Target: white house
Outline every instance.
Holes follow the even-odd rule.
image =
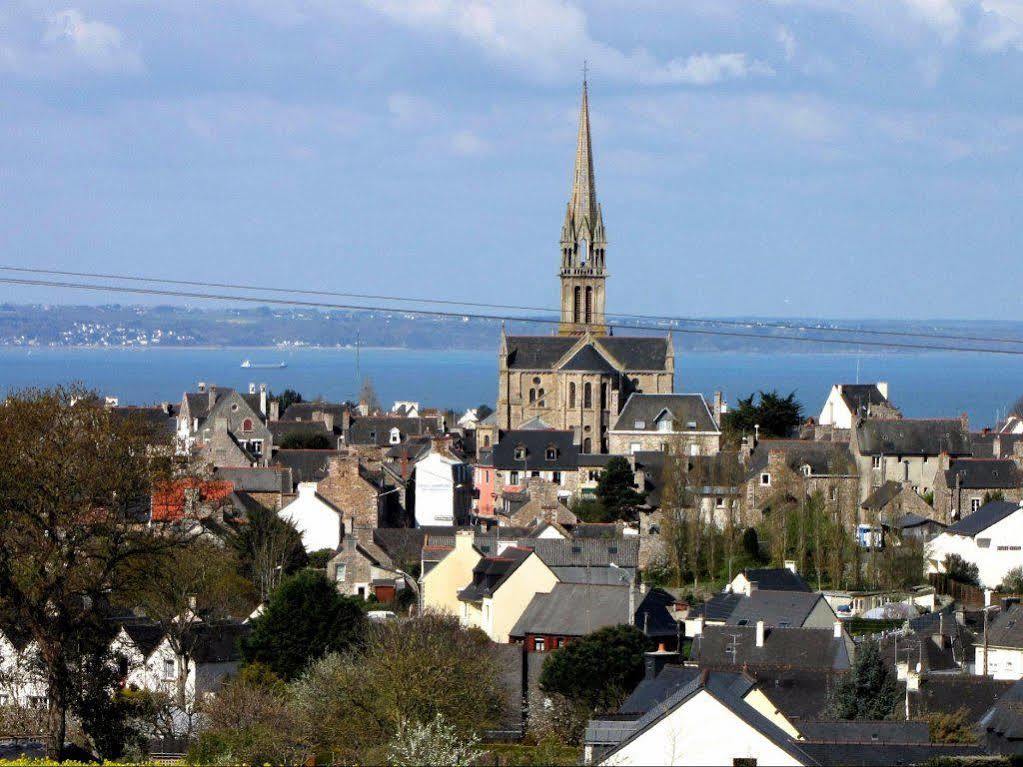
[[[1010,569],[1023,566],[1023,506],[1015,502],[1001,501],[991,501],[942,532],[927,545],[927,567],[929,573],[945,572],[944,562],[948,554],[957,554],[967,562],[977,564],[980,583],[984,588],[997,589]]]
[[[446,526],[455,525],[469,516],[472,502],[472,466],[449,450],[439,447],[435,444],[427,455],[417,462],[414,469],[415,505],[415,519],[417,526]]]
[[[888,400],[888,382],[878,382],[874,384],[834,384],[818,418],[818,423],[840,429],[851,429],[857,417],[861,415],[865,416],[876,415],[873,411],[880,410],[882,405],[892,410],[894,408]]]
[[[26,637],[10,632],[0,631],[0,705],[15,705],[31,708],[45,708],[47,704],[47,685],[39,671],[36,660],[38,651],[37,645]]]
[[[317,492],[317,482],[300,482],[298,486],[298,496],[278,512],[278,516],[294,525],[301,535],[303,545],[307,553],[327,549],[335,552],[340,545],[342,533],[342,511]]]
[[[991,621],[988,627],[986,656],[987,664],[986,671],[988,676],[1003,680],[1016,680],[1023,679],[1023,606],[1017,603],[1008,606]],[[978,640],[975,650],[975,675],[985,675],[985,645]]]

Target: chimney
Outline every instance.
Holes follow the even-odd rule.
[[[267,414],[267,384],[263,383],[259,384],[260,404],[260,411],[264,418]]]
[[[268,404],[269,409],[268,418],[269,421],[274,422],[278,421],[280,417],[280,405],[279,401],[275,399],[270,401]]]
[[[750,580],[748,590],[750,594],[751,594],[759,589],[759,585],[757,581]]]
[[[907,693],[920,691],[921,675],[922,677],[920,664],[918,664],[914,667],[907,668],[906,689]]]
[[[257,390],[256,388],[256,384],[254,382],[250,382],[248,386],[248,393],[251,395],[256,394]]]
[[[202,381],[199,381],[197,385],[197,389],[199,393],[205,393],[206,391],[206,383]]]
[[[889,393],[889,386],[888,382],[882,381],[876,382],[876,387],[881,394],[885,399],[888,399]]]
[[[967,413],[963,412],[960,416],[960,422],[964,431],[969,432],[969,418]]]
[[[836,639],[841,639],[843,636],[843,625],[841,621],[836,620],[833,624],[833,637]]]
[[[756,623],[756,648],[764,648],[765,632],[765,624],[763,620],[758,620]]]
[[[666,664],[678,662],[680,657],[677,652],[667,651],[664,643],[660,643],[657,650],[652,652],[648,652],[644,654],[645,673],[644,678],[648,681],[655,679],[661,672]]]
[[[785,560],[784,563],[785,568],[792,572],[794,574],[798,575],[798,571],[796,563],[794,560]]]
[[[215,386],[211,384],[208,388],[208,409],[212,410],[216,402],[216,391]]]
[[[713,408],[713,413],[715,421],[720,429],[721,420],[724,410],[724,406],[723,393],[720,391],[714,391]]]

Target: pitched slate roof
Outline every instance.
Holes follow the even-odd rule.
[[[519,545],[535,550],[540,559],[549,567],[609,567],[612,562],[622,568],[638,568],[639,548],[639,535],[607,539],[601,538],[591,538],[575,540],[547,539],[533,539],[521,541]]]
[[[1014,434],[987,432],[989,433],[971,433],[971,444],[973,456],[977,458],[996,458],[1011,457],[1014,451],[1014,447],[1017,442],[1023,441],[1023,434]],[[996,455],[995,449],[997,440],[998,450]]]
[[[1016,512],[1021,510],[1020,504],[1016,502],[1004,501],[991,501],[982,506],[976,511],[968,515],[949,527],[946,532],[966,536],[974,536]]]
[[[834,765],[844,767],[891,767],[891,765],[925,765],[945,758],[958,757],[980,757],[985,755],[981,748],[971,745],[910,743],[906,744],[865,742],[857,743],[811,742],[799,741],[799,747],[814,760],[814,763],[827,767]]]
[[[385,446],[390,445],[390,432],[391,428],[397,428],[402,439],[430,434],[440,434],[440,428],[436,418],[428,417],[371,416],[353,418],[349,431],[348,440],[351,444]]]
[[[328,476],[330,459],[341,454],[335,450],[301,449],[278,449],[274,455],[273,461],[275,465],[286,467],[291,470],[293,482],[318,482]]]
[[[665,411],[673,423],[672,431],[696,431],[717,432],[718,428],[702,395],[698,394],[650,394],[634,393],[630,396],[612,428],[617,431],[647,431],[654,432],[658,430],[657,418]]]
[[[990,622],[988,630],[988,642],[991,646],[1023,649],[1023,606],[1017,603],[1009,606],[1007,610],[1002,611]]]
[[[853,415],[866,414],[869,410],[869,406],[884,404],[890,404],[887,399],[880,391],[875,384],[841,384],[841,397]]]
[[[213,474],[216,479],[230,482],[236,491],[255,492],[290,493],[294,489],[289,470],[283,467],[218,467]]]
[[[971,674],[928,674],[921,679],[919,691],[909,692],[910,718],[920,718],[929,713],[955,711],[960,708],[966,708],[968,722],[976,722],[982,718],[984,714],[1011,686],[1012,682]],[[899,682],[900,695],[905,693],[905,682]]]
[[[797,668],[773,666],[750,667],[747,672],[757,679],[759,689],[775,706],[784,716],[798,726],[798,720],[818,719],[828,704],[829,698],[836,682],[844,672],[833,669]]]
[[[593,372],[614,374],[618,371],[605,357],[596,350],[592,344],[587,344],[577,351],[560,369],[564,371],[576,371]]]
[[[507,548],[499,555],[483,557],[473,569],[473,581],[457,594],[460,601],[479,601],[494,594],[532,553],[532,551],[512,546]]]
[[[349,409],[348,405],[341,403],[335,403],[316,401],[310,402],[298,402],[290,404],[281,416],[281,420],[295,421],[299,420],[306,421],[311,420],[314,412],[323,412],[333,415],[337,420],[338,424],[345,411]]]
[[[108,409],[113,419],[120,419],[124,420],[131,419],[143,424],[152,431],[154,437],[163,438],[169,438],[175,435],[177,427],[176,414],[173,407],[153,406],[116,406]]]
[[[696,618],[702,615],[706,621],[726,621],[735,609],[739,602],[743,598],[742,594],[720,592],[715,594],[701,605],[696,605],[690,612],[690,617]]]
[[[221,663],[237,661],[241,659],[239,644],[240,640],[248,634],[251,629],[249,624],[232,622],[213,624],[198,624],[190,630],[194,633],[192,657],[196,663]]]
[[[749,582],[756,582],[758,591],[788,591],[811,592],[810,585],[798,574],[785,567],[780,568],[746,568],[743,573]]]
[[[629,620],[629,587],[624,585],[599,585],[560,583],[548,594],[536,594],[509,633],[513,637],[523,637],[529,634],[572,636],[582,636],[604,627],[627,624]],[[677,627],[666,609],[675,601],[672,597],[658,588],[644,594],[634,592],[635,618],[634,626],[647,631],[647,635],[653,637],[673,637],[677,635]]]
[[[767,468],[771,451],[783,451],[785,458],[785,463],[790,469],[797,471],[809,464],[813,475],[849,475],[855,471],[854,462],[847,443],[826,442],[791,439],[766,439],[759,442],[750,456],[747,477],[754,477]]]
[[[143,619],[126,621],[121,624],[122,628],[144,657],[148,658],[161,642],[166,633],[162,626],[156,622]]]
[[[579,447],[573,443],[574,433],[570,431],[538,430],[514,430],[502,433],[498,444],[493,447],[493,466],[499,470],[573,470],[578,467],[579,457]],[[515,449],[521,446],[525,448],[525,461],[515,459]],[[546,450],[552,446],[556,451],[556,458],[551,461],[547,460]]]
[[[1023,754],[1023,679],[1014,683],[980,719],[979,726],[987,735],[988,746],[994,745],[993,750],[999,753],[1008,753]]]
[[[619,714],[633,714],[642,715],[661,703],[673,694],[690,683],[700,675],[701,671],[697,667],[672,664],[664,666],[655,677],[643,679],[619,708]]]
[[[757,647],[755,626],[713,625],[704,627],[703,633],[693,639],[690,657],[702,667],[743,666],[757,666],[842,670],[850,667],[849,651],[844,638],[835,638],[832,629],[802,628],[766,628],[764,647]]]
[[[818,720],[814,721],[801,721],[797,728],[805,740],[821,742],[875,744],[873,743],[925,744],[930,743],[929,723],[922,721],[888,720]]]
[[[577,342],[579,338],[568,336],[506,336],[508,369],[523,370],[551,370]],[[666,338],[650,337],[601,337],[592,339],[593,344],[604,349],[628,371],[660,371],[666,369],[667,361],[668,342]]]
[[[332,431],[327,429],[326,424],[321,421],[269,421],[268,427],[274,438],[276,445],[291,437],[308,439],[320,435],[331,443],[336,441]]]
[[[874,511],[879,511],[882,509],[902,492],[903,488],[902,483],[888,480],[870,494],[860,506],[864,509]]]
[[[864,419],[855,427],[861,455],[924,456],[937,456],[944,452],[954,456],[971,454],[970,435],[960,420],[927,419],[915,420],[886,420]]]
[[[1012,459],[959,458],[951,462],[949,469],[945,471],[945,482],[951,488],[958,486],[967,489],[1007,489],[1018,488],[1023,482],[1023,474]]]
[[[754,625],[757,621],[763,621],[767,627],[801,627],[811,613],[824,598],[821,594],[798,591],[787,591],[755,590],[748,596],[742,596],[725,622],[730,626]]]

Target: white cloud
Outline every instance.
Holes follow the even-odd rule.
[[[791,61],[794,57],[796,52],[797,44],[795,36],[788,27],[781,25],[776,31],[775,39],[782,48],[787,61]]]
[[[510,63],[542,79],[559,80],[569,75],[574,77],[584,59],[588,60],[593,71],[622,81],[664,84],[708,85],[724,80],[772,74],[771,69],[762,63],[748,60],[745,53],[699,53],[662,62],[642,48],[626,52],[593,38],[589,31],[586,15],[575,3],[568,0],[385,0],[363,0],[365,5],[393,21],[415,29],[427,29],[453,34],[483,51],[486,55]]]
[[[457,132],[451,137],[449,147],[454,154],[462,156],[477,156],[485,153],[489,148],[489,143],[470,130],[463,130]]]

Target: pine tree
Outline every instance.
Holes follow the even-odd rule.
[[[886,666],[881,656],[878,641],[870,638],[858,647],[853,668],[836,684],[829,705],[831,715],[839,719],[884,720],[892,715],[899,701],[899,695],[895,676]]]

